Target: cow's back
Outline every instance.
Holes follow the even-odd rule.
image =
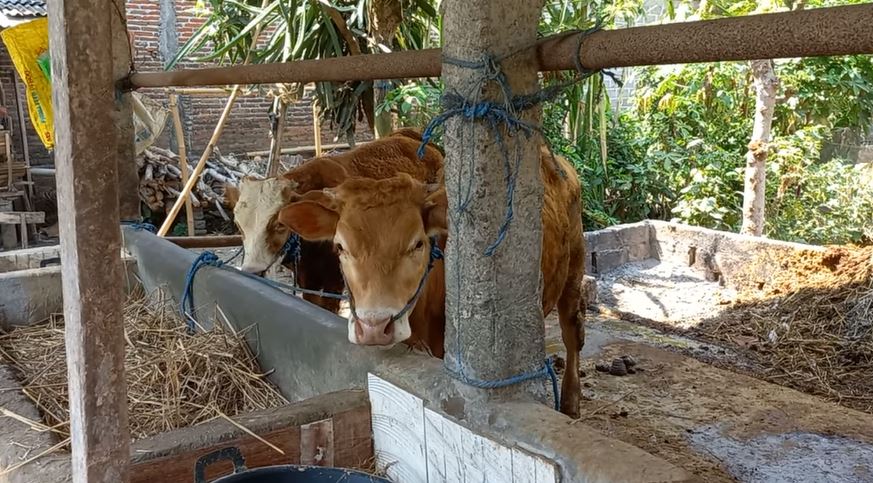
[[[366,144],[354,150],[339,154],[335,158],[348,170],[350,175],[374,179],[384,179],[392,177],[400,173],[405,173],[420,181],[428,183],[434,183],[438,181],[438,175],[443,163],[443,156],[437,149],[429,145],[425,147],[424,156],[419,160],[418,152],[421,142],[412,135],[416,131],[409,129],[405,129],[392,135]]]

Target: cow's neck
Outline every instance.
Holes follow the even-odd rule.
[[[410,313],[409,318],[412,334],[409,343],[415,347],[426,349],[437,357],[442,358],[444,354],[445,312],[445,276],[443,260],[437,260],[429,274],[421,294],[414,309]],[[438,242],[441,248],[445,250],[445,237],[440,237]]]

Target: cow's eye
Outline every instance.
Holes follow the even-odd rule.
[[[415,251],[422,249],[424,246],[424,242],[423,240],[419,240],[415,246],[416,247],[412,250]]]

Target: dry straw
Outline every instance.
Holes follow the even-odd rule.
[[[147,297],[140,293],[130,297],[124,308],[125,370],[128,392],[130,429],[132,438],[139,439],[165,431],[192,425],[218,417],[231,416],[250,411],[280,406],[288,402],[265,378],[244,340],[245,333],[225,329],[216,324],[216,328],[188,336],[185,325],[160,293]],[[47,425],[62,438],[69,436],[68,399],[63,320],[61,316],[54,316],[46,322],[0,334],[0,359],[6,359],[20,370],[24,392],[39,406]]]

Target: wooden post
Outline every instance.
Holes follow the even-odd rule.
[[[187,151],[183,127],[178,105],[178,95],[173,91],[169,97],[169,103],[172,113],[175,132],[177,140],[179,160],[179,165],[183,182],[187,182],[189,178],[189,169],[187,159]],[[193,205],[190,194],[185,199],[187,230],[189,236],[195,236]]]
[[[188,179],[180,193],[179,197],[175,202],[158,232],[158,236],[165,236],[174,222],[181,208],[189,198],[193,188],[196,184],[214,150],[215,147],[223,132],[224,127],[240,90],[240,86],[234,86],[229,96],[223,111],[219,119],[212,135],[191,175]]]
[[[277,98],[274,103],[274,113],[276,117],[275,121],[271,127],[271,144],[266,173],[266,177],[274,177],[278,175],[280,164],[282,139],[284,135],[286,117],[287,105],[281,98]]]
[[[543,313],[541,299],[541,262],[543,189],[539,168],[539,136],[502,135],[513,170],[518,169],[514,198],[514,219],[505,238],[491,257],[485,255],[486,249],[494,243],[504,221],[508,193],[503,154],[490,129],[480,120],[475,127],[459,116],[449,120],[445,128],[446,174],[449,226],[446,266],[446,365],[472,379],[494,381],[543,368],[545,357]],[[470,0],[445,3],[445,57],[467,62],[480,62],[487,53],[496,56],[518,51],[536,41],[537,25],[544,0]],[[443,63],[443,76],[447,91],[500,103],[504,101],[501,90],[493,80],[476,85],[487,72]],[[537,65],[532,51],[502,61],[501,68],[514,95],[530,94],[538,90]],[[473,403],[477,398],[534,396],[545,399],[547,393],[546,380],[534,380],[491,391],[479,390],[459,382],[460,386],[469,389],[468,397]],[[540,123],[540,108],[517,113],[525,122]],[[457,209],[468,196],[472,199],[461,215]],[[522,157],[519,166],[515,169],[515,153]],[[474,413],[480,405],[472,403],[467,405]]]
[[[139,194],[139,179],[138,170],[135,160],[135,133],[132,121],[133,112],[130,93],[118,93],[116,98],[117,102],[112,113],[117,127],[115,133],[118,138],[115,143],[117,150],[115,155],[118,166],[117,176],[119,203],[119,215],[121,220],[137,222],[142,219]],[[125,79],[133,70],[132,56],[133,42],[132,34],[128,33],[124,3],[113,0],[111,9],[117,14],[111,16],[112,42],[112,62],[113,74],[116,79]]]
[[[181,191],[179,197],[175,202],[162,225],[159,229],[157,235],[162,237],[166,235],[172,225],[182,206],[190,197],[192,190],[198,181],[206,165],[206,164],[223,132],[225,124],[229,116],[235,102],[240,93],[240,85],[233,86],[223,111],[217,123],[213,133],[198,162],[193,172]],[[253,35],[253,41],[245,58],[243,63],[248,64],[261,32],[260,25],[255,28]],[[263,0],[261,7],[263,10],[268,5],[269,0]]]
[[[34,196],[34,187],[32,183],[32,176],[30,170],[30,164],[29,143],[28,143],[23,106],[19,97],[19,78],[17,72],[13,68],[13,81],[16,106],[18,114],[18,125],[20,134],[22,141],[22,147],[25,165],[27,169],[27,181],[32,184],[28,184],[28,193],[32,200]]]
[[[320,117],[316,99],[313,97],[312,108],[313,126],[314,144],[316,158],[322,156],[321,128]]]
[[[111,3],[95,0],[57,0],[48,3],[56,147],[55,151],[62,264],[64,268],[63,290],[70,407],[73,483],[124,483],[129,481],[129,439],[126,386],[124,376],[124,343],[122,321],[123,285],[119,220],[118,153],[131,149],[118,144],[133,144],[133,138],[122,134],[132,132],[132,116],[118,116],[116,82],[119,78],[113,56],[123,49],[118,43],[125,40],[114,31],[125,6],[123,1]]]

